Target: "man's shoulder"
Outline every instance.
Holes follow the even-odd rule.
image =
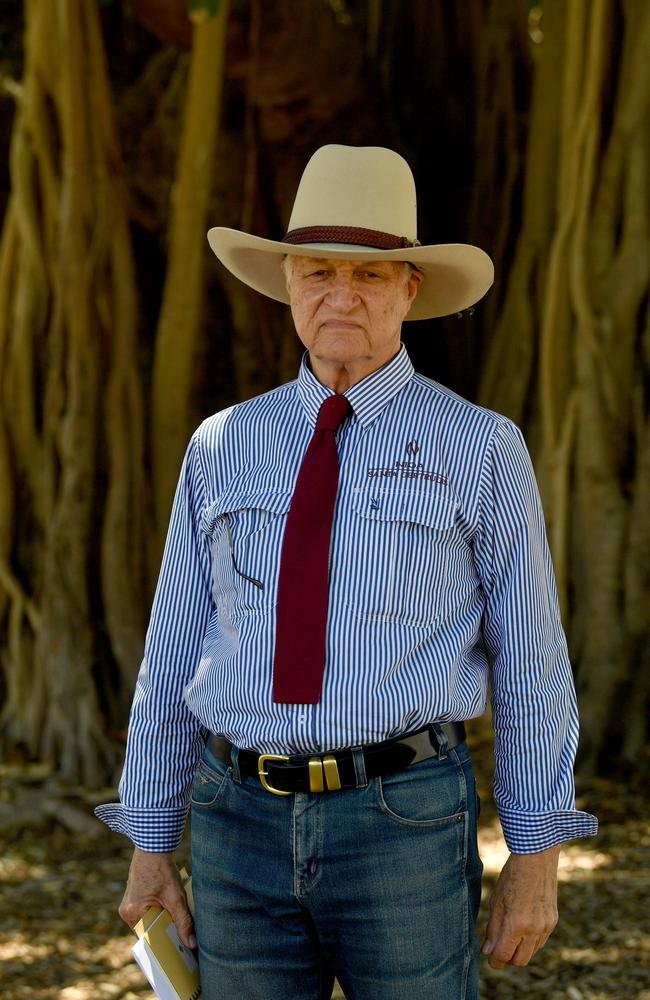
[[[215,433],[219,435],[224,432],[227,426],[242,426],[249,422],[256,422],[272,413],[285,407],[295,400],[296,379],[245,400],[237,403],[218,411],[205,419],[195,433],[200,437],[212,437]]]
[[[415,373],[413,380],[416,391],[431,395],[432,403],[435,399],[436,404],[441,411],[461,423],[474,425],[483,429],[496,431],[500,427],[512,426],[512,421],[504,415],[466,399],[446,386],[419,373]]]

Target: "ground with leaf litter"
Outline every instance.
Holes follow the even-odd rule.
[[[91,794],[62,788],[43,767],[0,766],[0,995],[3,1000],[148,1000],[153,996],[130,956],[132,937],[115,913],[122,892],[130,855],[127,841],[108,832],[91,818],[93,803],[115,796],[112,790]],[[601,821],[600,837],[571,844],[563,853],[560,871],[560,924],[545,950],[525,969],[492,970],[482,960],[482,997],[489,1000],[650,1000],[650,829],[643,783],[628,787],[609,781],[597,781],[579,789],[579,807],[598,813]],[[482,793],[481,850],[486,868],[482,928],[490,890],[507,854],[489,798],[489,768],[480,764],[490,756],[481,732],[471,741]]]

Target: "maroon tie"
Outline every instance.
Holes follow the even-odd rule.
[[[284,703],[317,703],[320,697],[324,669],[328,592],[329,555],[333,514],[338,484],[339,467],[335,436],[337,430],[351,411],[350,403],[343,395],[337,394],[327,398],[320,407],[315,430],[300,467],[287,520],[282,549],[278,591],[277,628],[273,674],[273,701]]]

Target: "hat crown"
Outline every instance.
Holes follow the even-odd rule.
[[[338,226],[380,231],[415,242],[417,235],[417,204],[414,177],[408,164],[397,152],[381,147],[356,147],[331,144],[317,150],[306,165],[297,192],[288,228],[289,231],[308,227]]]

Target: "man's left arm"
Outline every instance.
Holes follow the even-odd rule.
[[[483,470],[481,486],[481,527],[475,547],[475,557],[487,601],[482,634],[492,662],[492,703],[495,738],[494,795],[506,842],[511,853],[494,890],[484,949],[495,969],[507,963],[524,966],[545,943],[557,921],[557,868],[560,843],[597,833],[597,819],[575,809],[573,769],[578,736],[578,719],[574,684],[560,617],[552,565],[534,472],[520,431],[505,419],[496,429]]]

